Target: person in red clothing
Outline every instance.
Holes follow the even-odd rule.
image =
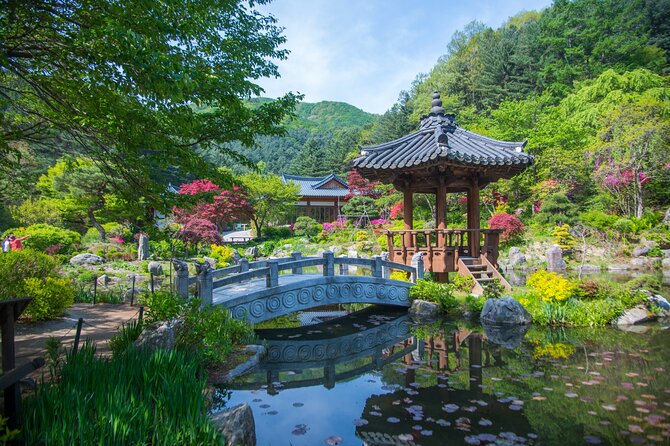
[[[13,251],[22,251],[24,248],[22,244],[22,241],[30,237],[30,235],[28,235],[21,237],[17,237],[12,235],[10,241],[10,250]]]

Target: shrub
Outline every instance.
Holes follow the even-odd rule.
[[[323,227],[315,220],[307,216],[302,216],[297,218],[293,226],[294,233],[296,236],[307,237],[314,237],[318,235],[321,231]]]
[[[55,259],[41,252],[29,249],[22,251],[17,251],[0,254],[0,299],[8,299],[22,297],[27,295],[25,288],[25,279],[32,278],[43,280],[49,277],[56,277],[59,268],[58,263]]]
[[[489,227],[492,229],[502,229],[501,237],[501,241],[506,242],[510,241],[522,235],[524,226],[520,220],[515,216],[504,213],[499,213],[493,215],[488,221]]]
[[[498,279],[497,279],[487,283],[487,284],[483,286],[483,292],[482,296],[484,300],[489,299],[497,299],[501,297],[505,291],[505,289],[501,283]]]
[[[211,306],[201,307],[201,302],[197,299],[193,299],[189,303],[184,319],[184,325],[178,336],[178,345],[181,349],[189,351],[198,359],[200,363],[206,366],[224,362],[233,349],[235,345],[244,344],[253,341],[255,335],[252,328],[246,320],[233,319],[228,310],[218,306]]]
[[[25,227],[9,229],[3,234],[3,238],[10,233],[14,233],[18,238],[30,234],[30,238],[26,239],[23,244],[26,248],[30,248],[41,251],[45,251],[50,248],[53,254],[60,253],[68,253],[81,243],[81,237],[79,233],[69,230],[45,224],[37,224]],[[53,252],[54,245],[61,245],[60,250]]]
[[[366,231],[360,230],[355,233],[355,241],[358,242],[362,242],[367,240],[368,238],[368,234]]]
[[[410,281],[410,275],[408,272],[404,271],[392,271],[390,275],[390,279],[394,280],[405,281]]]
[[[153,352],[131,348],[120,354],[107,358],[96,355],[95,347],[86,342],[77,354],[69,353],[61,370],[60,379],[55,378],[37,387],[34,395],[25,399],[22,409],[22,435],[26,444],[70,445],[75,444],[191,444],[224,445],[223,440],[208,419],[205,395],[206,379],[199,371],[198,362],[183,352],[159,350]]]
[[[484,304],[486,300],[483,296],[474,296],[470,294],[465,298],[466,305],[469,311],[478,316],[480,315]]]
[[[220,243],[221,240],[215,224],[205,219],[194,217],[190,217],[185,223],[179,234],[181,239],[188,243],[196,244],[200,242],[213,243]]]
[[[574,224],[577,216],[578,207],[570,201],[566,195],[562,193],[556,193],[556,194],[548,196],[542,204],[540,211],[534,216],[534,220],[541,225],[550,226],[555,226],[565,224]]]
[[[24,281],[25,286],[24,289],[25,295],[33,298],[24,313],[36,321],[52,319],[61,315],[65,309],[74,303],[74,290],[70,281],[65,278],[46,277],[45,279],[33,278],[29,278]]]
[[[555,242],[560,246],[562,250],[569,250],[573,248],[576,244],[576,240],[570,233],[570,227],[567,223],[560,226],[556,226],[552,232],[553,237]]]
[[[453,291],[451,285],[425,280],[418,280],[416,284],[410,288],[410,297],[413,299],[419,299],[439,304],[444,311],[448,311],[457,307],[457,301],[453,295]]]
[[[107,238],[111,240],[117,239],[116,243],[122,243],[132,241],[133,235],[132,231],[128,227],[116,222],[103,223],[102,226],[105,230]],[[101,240],[99,231],[95,228],[89,228],[81,240],[83,244],[88,244],[102,241]]]
[[[643,274],[628,281],[625,285],[628,290],[634,291],[644,289],[651,291],[655,293],[660,293],[662,290],[662,276],[658,275],[648,274]]]
[[[112,337],[108,342],[108,346],[114,355],[118,355],[122,353],[132,346],[142,332],[143,324],[141,320],[132,320],[127,323],[125,323],[119,328],[117,334]]]
[[[217,267],[224,267],[230,264],[234,256],[235,252],[234,248],[224,245],[217,245],[213,244],[211,247],[211,251],[210,256],[217,260]]]
[[[633,223],[630,219],[626,218],[618,218],[611,227],[623,235],[631,235],[634,231],[634,227]]]
[[[171,259],[173,254],[173,248],[175,258],[183,257],[187,255],[185,243],[182,240],[174,239],[169,241],[167,240],[149,241],[149,250],[153,257],[160,259]]]
[[[614,215],[608,214],[604,212],[596,210],[591,210],[580,214],[579,220],[591,227],[602,230],[607,230],[612,228],[618,217]]]
[[[290,227],[286,226],[269,226],[263,229],[263,239],[283,239],[291,237],[293,233]],[[255,228],[253,232],[255,236]]]
[[[173,319],[179,315],[184,309],[186,304],[179,295],[168,292],[157,291],[154,293],[150,293],[143,297],[143,303],[146,308],[146,314],[145,316],[147,323],[151,323],[161,321],[165,321]]]
[[[475,282],[471,276],[462,275],[458,274],[451,279],[451,283],[455,290],[463,292],[470,293],[475,284]]]
[[[574,283],[554,272],[548,272],[545,270],[538,270],[529,277],[526,284],[534,294],[544,302],[549,303],[555,303],[564,301],[575,294],[576,287]]]

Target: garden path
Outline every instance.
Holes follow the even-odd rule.
[[[63,346],[71,348],[74,340],[77,322],[80,317],[84,319],[84,323],[81,335],[81,342],[88,338],[94,341],[97,345],[97,352],[109,355],[109,349],[106,342],[116,333],[119,326],[130,319],[136,318],[139,307],[126,304],[107,304],[101,303],[96,305],[88,304],[76,304],[68,308],[68,314],[59,318],[49,321],[34,323],[17,323],[15,338],[16,364],[20,365],[40,356],[44,356],[46,342],[49,337],[55,337],[62,338]]]

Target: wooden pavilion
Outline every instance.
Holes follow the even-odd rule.
[[[486,282],[497,279],[505,286],[510,286],[496,270],[499,246],[499,230],[480,229],[480,190],[490,183],[515,176],[533,163],[533,157],[523,151],[526,142],[507,142],[485,137],[461,128],[456,124],[454,115],[445,113],[438,91],[433,94],[432,107],[428,115],[422,117],[418,131],[398,139],[374,146],[363,147],[360,156],[352,164],[366,178],[392,184],[404,194],[404,230],[387,232],[388,248],[390,260],[410,264],[417,253],[423,256],[426,270],[433,272],[439,281],[447,281],[449,271],[473,277],[476,282],[473,292],[481,293]],[[413,229],[413,193],[436,194],[435,229]],[[447,229],[446,212],[446,193],[467,193],[467,229]]]

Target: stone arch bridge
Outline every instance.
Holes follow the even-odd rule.
[[[189,295],[189,288],[195,285],[196,293],[206,304],[220,305],[229,309],[234,318],[245,319],[254,324],[298,311],[334,304],[360,303],[410,307],[409,289],[417,279],[423,277],[423,263],[420,256],[414,266],[391,262],[379,256],[370,259],[335,257],[332,252],[326,252],[320,257],[302,257],[301,253],[295,251],[290,257],[249,262],[243,258],[238,265],[220,269],[211,269],[207,263],[196,264],[197,275],[190,277],[186,263],[179,261],[174,262],[177,292],[186,299]],[[411,282],[390,279],[391,270],[405,271],[410,274]],[[371,275],[362,275],[361,271],[369,270]],[[311,272],[303,272],[310,267]]]

